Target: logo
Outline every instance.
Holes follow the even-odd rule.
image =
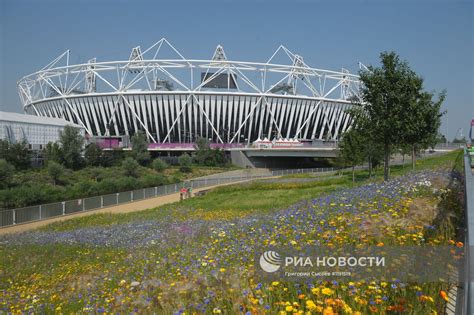
[[[261,268],[266,272],[270,273],[278,271],[282,263],[282,260],[280,256],[277,252],[273,251],[266,251],[260,256],[260,260],[259,260]]]

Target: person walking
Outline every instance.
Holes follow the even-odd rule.
[[[182,187],[180,190],[180,200],[181,202],[184,198],[187,191],[186,192],[186,188]]]
[[[192,186],[190,186],[187,188],[188,198],[190,198],[192,197]]]

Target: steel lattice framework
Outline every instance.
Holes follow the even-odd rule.
[[[129,60],[97,62],[96,58],[90,59],[87,63],[71,65],[69,49],[42,69],[19,80],[18,89],[25,112],[33,115],[62,118],[83,126],[88,134],[95,136],[115,136],[132,135],[138,130],[144,131],[151,143],[177,142],[182,143],[194,142],[197,137],[205,137],[216,143],[247,143],[262,138],[315,139],[336,139],[351,126],[351,118],[347,111],[355,101],[360,102],[359,91],[359,78],[343,68],[340,72],[313,68],[306,65],[302,57],[293,53],[283,46],[279,47],[266,63],[227,60],[223,47],[218,45],[211,60],[197,60],[187,59],[164,38],[142,52],[140,46],[133,48]],[[174,55],[171,59],[163,57],[165,50]],[[287,62],[274,62],[282,58]]]

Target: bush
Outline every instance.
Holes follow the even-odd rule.
[[[31,155],[28,146],[27,142],[24,140],[20,142],[12,144],[5,140],[0,140],[0,159],[5,159],[9,163],[13,165],[17,170],[23,170],[27,169],[31,167]]]
[[[164,176],[160,175],[156,175],[148,174],[139,179],[139,186],[142,187],[148,187],[159,186],[167,183],[167,182]]]
[[[190,156],[187,154],[185,153],[181,155],[178,160],[180,167],[180,171],[186,173],[188,173],[192,171],[191,164],[192,164],[192,160]]]
[[[65,173],[65,167],[60,164],[53,161],[49,161],[51,162],[48,162],[47,169],[49,175],[53,181],[53,184],[56,185],[59,181],[60,177]]]
[[[86,146],[85,153],[84,153],[86,164],[89,166],[100,166],[102,162],[102,150],[97,144],[93,143],[92,143]]]
[[[10,186],[13,177],[14,171],[14,167],[4,159],[0,159],[0,188],[5,188]]]
[[[122,169],[125,176],[136,177],[138,176],[138,172],[139,166],[138,162],[135,159],[128,157],[122,161]]]
[[[164,161],[158,158],[152,161],[152,167],[155,171],[160,172],[161,172],[167,168],[168,168],[168,164]]]
[[[83,150],[84,139],[80,133],[80,129],[70,126],[66,126],[60,133],[60,137],[59,141],[60,145],[60,150],[62,155],[62,159],[65,166],[71,169],[78,169],[83,166],[83,159],[81,154]]]
[[[146,137],[144,133],[140,131],[138,131],[132,136],[131,140],[132,150],[132,154],[136,161],[141,165],[148,165],[148,164],[150,160],[150,155],[148,151],[148,145]]]
[[[114,150],[110,150],[104,151],[102,152],[101,163],[101,165],[106,167],[111,166],[119,166],[123,160],[125,155],[123,150],[117,149],[112,149]]]
[[[196,153],[195,151],[194,160],[198,165],[212,166],[226,166],[227,162],[223,151],[219,149],[211,149],[208,140],[204,138],[198,138],[195,145]]]
[[[58,162],[56,163],[61,163],[61,155],[62,157],[61,149],[58,143],[49,142],[45,147],[43,153],[46,164],[51,161]]]

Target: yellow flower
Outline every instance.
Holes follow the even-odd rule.
[[[312,300],[307,300],[306,302],[306,306],[309,310],[313,311],[316,310],[317,306]]]
[[[273,283],[272,281],[272,286],[278,286],[279,284],[279,282],[278,281],[274,281]]]
[[[332,307],[330,306],[326,307],[323,311],[323,315],[333,315],[335,314]]]
[[[222,313],[220,309],[218,308],[214,308],[213,311],[214,314],[221,314]]]
[[[312,287],[311,292],[315,295],[319,294],[320,290],[319,288],[313,288]]]
[[[333,290],[329,288],[324,288],[321,290],[322,294],[329,296],[333,294]]]
[[[293,311],[293,307],[290,305],[288,306],[286,306],[285,310],[288,312],[292,312]]]
[[[223,273],[227,270],[224,268],[220,268],[220,272]]]

